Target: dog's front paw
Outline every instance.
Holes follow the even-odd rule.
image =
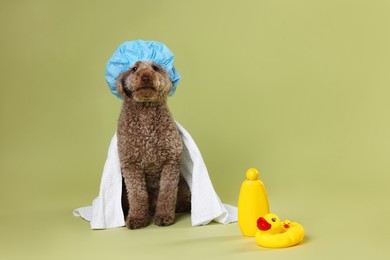
[[[137,229],[145,227],[149,224],[149,218],[145,217],[144,218],[138,217],[127,217],[126,222],[126,226],[130,229]]]
[[[155,216],[155,224],[159,226],[168,226],[173,224],[175,220],[175,216],[167,215],[159,215],[159,214]]]

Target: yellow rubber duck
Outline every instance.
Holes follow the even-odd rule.
[[[285,220],[283,223],[277,215],[271,213],[262,217],[257,220],[257,224],[258,230],[256,234],[256,243],[261,246],[269,248],[280,248],[293,246],[299,244],[303,240],[304,236],[304,229],[299,223],[295,222],[291,222],[290,220]]]

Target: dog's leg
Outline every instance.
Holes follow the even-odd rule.
[[[155,218],[155,224],[161,226],[167,226],[173,224],[175,219],[175,212],[177,197],[178,186],[180,173],[180,168],[179,161],[169,161],[163,168],[161,175],[160,184],[160,188],[157,202]]]
[[[134,164],[122,169],[126,187],[128,199],[130,206],[129,212],[126,219],[126,226],[131,229],[135,229],[147,226],[149,222],[149,214],[148,195],[146,186],[145,177],[143,171],[137,166]]]

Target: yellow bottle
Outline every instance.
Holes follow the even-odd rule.
[[[246,175],[247,178],[242,184],[239,196],[238,207],[238,221],[241,231],[244,236],[254,237],[258,229],[257,226],[257,219],[264,216],[269,213],[270,213],[267,195],[262,181],[258,179],[259,173],[255,168],[251,168],[247,170]]]

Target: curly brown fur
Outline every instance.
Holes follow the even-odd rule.
[[[167,98],[172,86],[168,73],[160,66],[150,61],[137,61],[128,71],[122,72],[116,82],[118,92],[123,98],[124,102],[119,119],[117,135],[118,139],[118,149],[125,189],[128,193],[121,197],[126,219],[126,226],[131,229],[141,228],[149,224],[151,214],[155,216],[155,225],[164,226],[173,224],[175,219],[175,212],[189,212],[191,207],[191,195],[188,185],[180,175],[180,159],[183,148],[183,144],[177,128],[167,105]]]

